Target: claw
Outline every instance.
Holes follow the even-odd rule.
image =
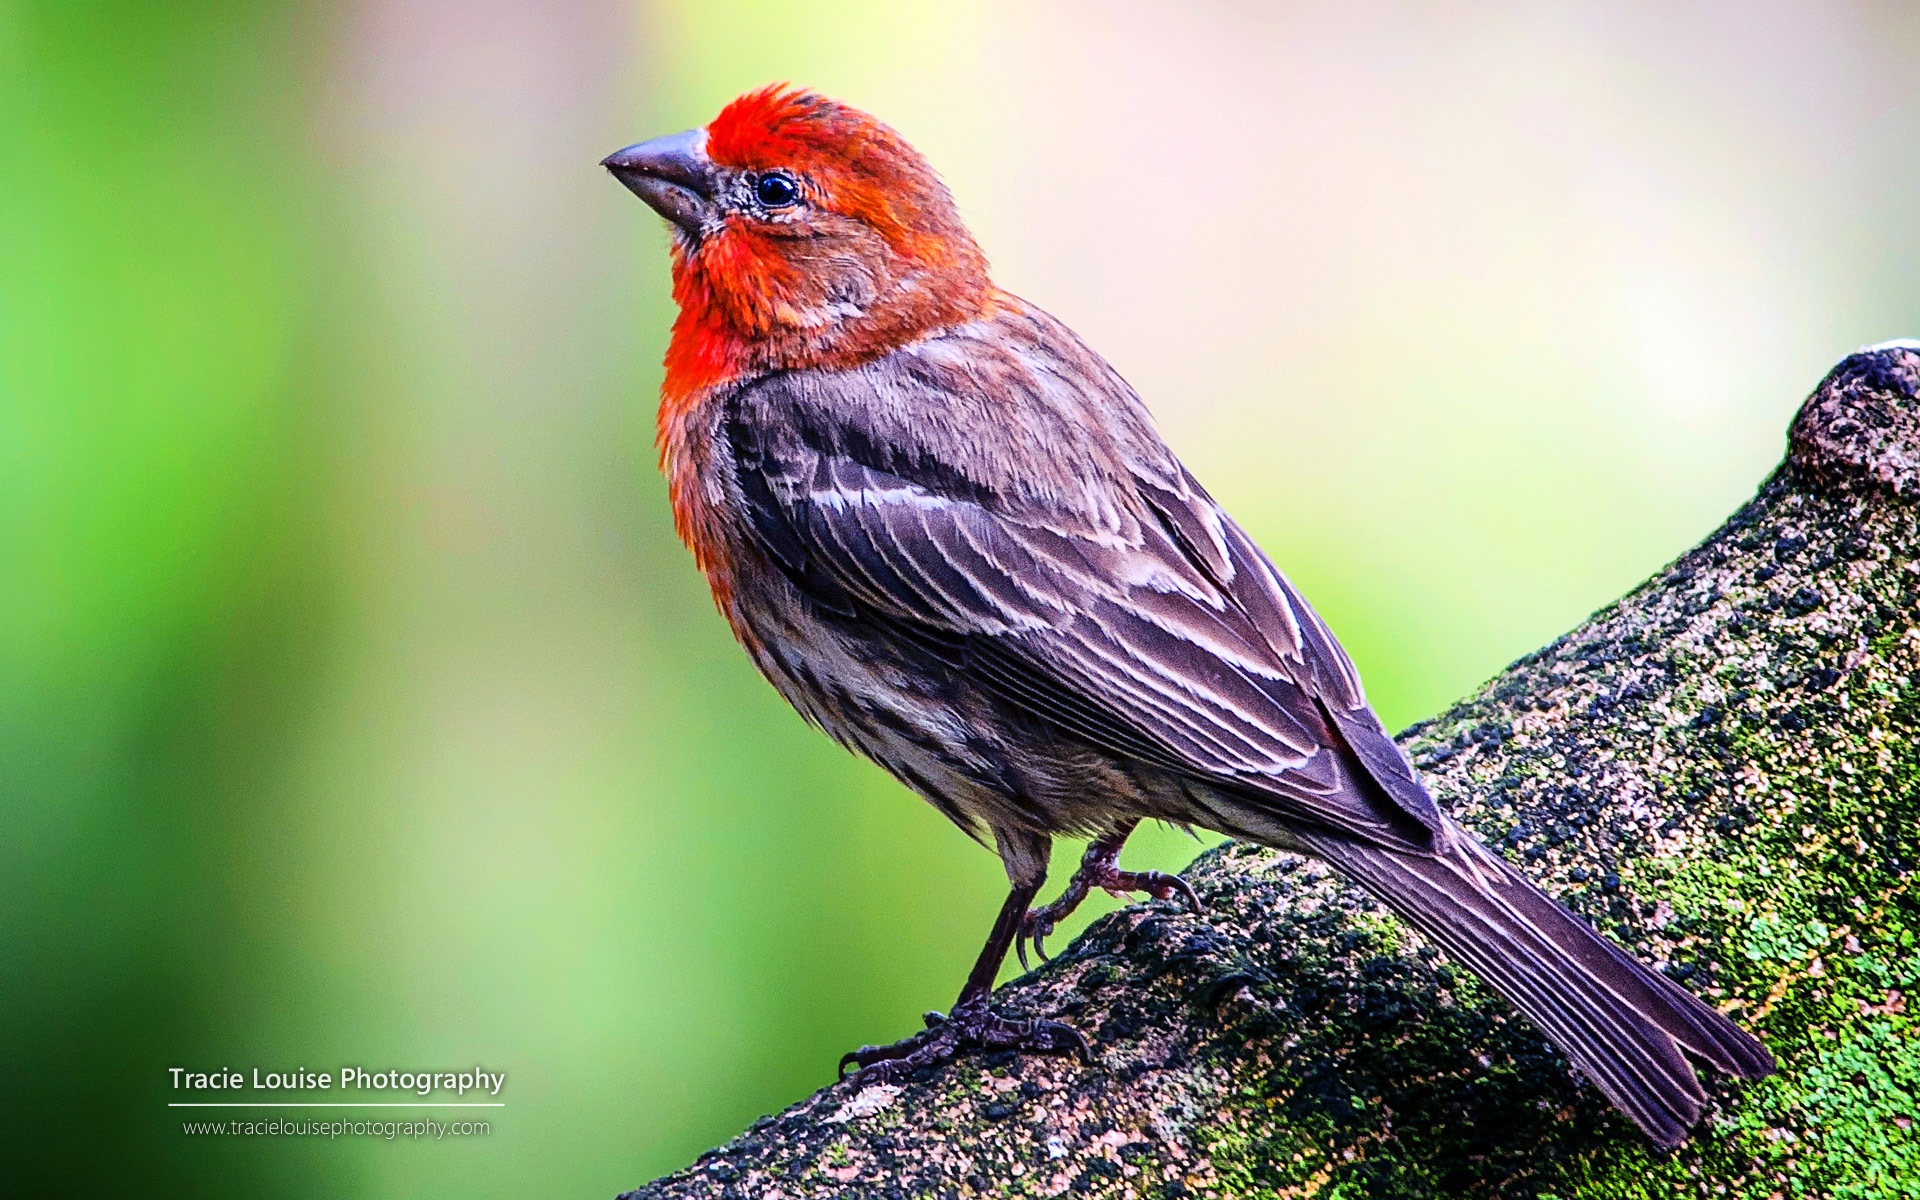
[[[1068,1045],[1084,1064],[1091,1064],[1093,1060],[1091,1045],[1079,1031],[1064,1023],[1050,1020],[1036,1021],[1035,1036],[1045,1040],[1056,1050]]]
[[[1015,940],[1015,951],[1023,970],[1032,970],[1027,951],[1029,942],[1042,964],[1052,959],[1045,949],[1044,941],[1056,928],[1055,920],[1048,918],[1047,909],[1037,909],[1028,913]]]
[[[857,1065],[864,1066],[859,1061],[860,1051],[852,1051],[843,1055],[839,1061],[837,1075],[838,1080],[845,1080],[849,1066]],[[862,1051],[870,1048],[863,1046]]]
[[[1203,912],[1202,903],[1188,882],[1181,875],[1169,875],[1158,872],[1150,872],[1148,877],[1154,885],[1154,895],[1160,899],[1168,899],[1177,892],[1195,916]]]

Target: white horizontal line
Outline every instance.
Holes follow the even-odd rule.
[[[197,1102],[189,1103],[171,1102],[166,1107],[301,1107],[324,1108],[390,1108],[505,1107],[505,1102],[477,1103],[433,1102],[355,1103],[301,1102]]]

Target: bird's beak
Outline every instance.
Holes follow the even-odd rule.
[[[697,129],[631,145],[605,158],[602,163],[616,178],[662,216],[689,234],[698,234],[712,210],[715,193],[714,167],[705,150],[707,136],[704,130]]]

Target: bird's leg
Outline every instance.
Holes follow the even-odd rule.
[[[1139,822],[1130,819],[1091,843],[1062,894],[1052,903],[1029,910],[1023,918],[1016,945],[1023,968],[1027,964],[1026,941],[1031,938],[1036,953],[1045,961],[1044,939],[1078,907],[1095,886],[1122,898],[1141,891],[1161,900],[1178,894],[1196,914],[1202,907],[1192,888],[1182,877],[1157,871],[1134,872],[1119,869],[1117,861],[1124,843]]]
[[[950,1060],[966,1050],[1014,1050],[1046,1053],[1073,1051],[1084,1059],[1090,1056],[1088,1044],[1079,1033],[1061,1022],[1041,1019],[1018,1020],[1001,1017],[989,1009],[988,1000],[995,979],[1040,883],[1014,884],[950,1014],[930,1012],[924,1016],[927,1029],[891,1045],[863,1047],[842,1057],[839,1070],[843,1079],[849,1066],[859,1067],[857,1081],[862,1084],[895,1082],[917,1070]]]

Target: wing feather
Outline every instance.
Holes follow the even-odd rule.
[[[1108,754],[1192,778],[1257,806],[1373,840],[1416,848],[1441,829],[1440,813],[1366,703],[1353,666],[1325,626],[1267,559],[1156,440],[1163,459],[1105,473],[1075,465],[1085,496],[1064,487],[1015,498],[952,474],[949,455],[876,437],[834,428],[831,396],[814,380],[804,389],[784,388],[775,383],[743,391],[723,420],[753,532],[777,567],[828,611],[922,646],[1014,710]],[[914,383],[892,378],[889,395]]]

